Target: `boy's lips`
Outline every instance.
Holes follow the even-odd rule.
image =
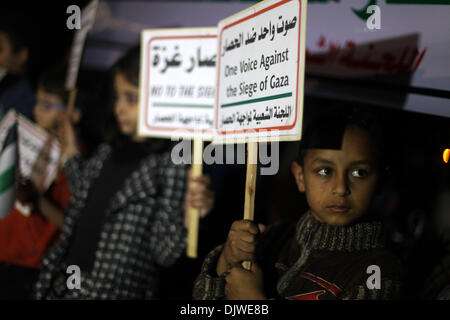
[[[349,209],[349,207],[348,206],[336,205],[330,205],[332,206],[328,206],[327,208],[336,213],[344,213],[348,211]]]

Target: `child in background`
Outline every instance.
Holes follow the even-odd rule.
[[[0,286],[0,298],[6,299],[19,298],[31,298],[32,282],[37,275],[41,264],[41,260],[43,256],[56,239],[63,220],[63,213],[70,201],[70,193],[65,172],[60,172],[49,190],[43,194],[38,193],[29,180],[24,183],[19,182],[16,194],[16,200],[30,207],[32,212],[29,216],[16,209],[12,210],[5,218],[0,220],[0,275],[2,286]],[[52,135],[56,135],[61,116],[65,114],[67,94],[64,88],[65,70],[53,69],[44,74],[40,79],[37,90],[37,102],[34,108],[36,123],[43,129]],[[75,124],[81,119],[81,111],[76,108],[72,114],[72,120]]]
[[[377,214],[370,210],[375,194],[382,184],[386,169],[383,136],[376,122],[369,117],[356,114],[323,116],[311,124],[301,142],[298,160],[292,164],[292,172],[300,192],[304,192],[310,209],[298,221],[296,225],[280,225],[267,228],[245,220],[235,221],[231,227],[226,243],[212,251],[205,260],[201,273],[195,283],[193,295],[195,299],[259,299],[280,298],[297,300],[348,299],[391,299],[399,297],[401,281],[401,268],[399,260],[384,248],[382,223],[377,220]],[[251,270],[246,270],[241,265],[243,261],[252,261]],[[378,269],[380,277],[375,274],[372,268]]]
[[[35,103],[34,95],[29,82],[25,76],[24,76],[29,55],[29,45],[27,37],[28,31],[13,17],[2,17],[0,20],[0,121],[10,109],[14,109],[18,112],[32,120],[33,112],[33,107]]]
[[[157,299],[158,277],[162,268],[171,266],[185,252],[186,234],[183,224],[183,216],[187,177],[185,165],[175,165],[171,159],[171,151],[168,140],[148,139],[137,136],[140,50],[136,47],[119,60],[113,70],[115,97],[111,120],[112,130],[107,143],[101,145],[90,159],[85,161],[78,152],[76,140],[70,122],[65,119],[64,154],[68,159],[64,166],[69,178],[72,195],[72,200],[66,213],[61,240],[43,259],[43,267],[35,287],[35,298],[40,299]],[[69,265],[75,265],[80,269],[80,287],[68,288],[67,283],[69,275],[67,271]],[[204,199],[196,204],[205,213],[211,209],[210,193],[205,193]]]

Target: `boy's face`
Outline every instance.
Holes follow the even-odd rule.
[[[12,62],[13,56],[13,52],[11,44],[9,40],[9,39],[5,33],[0,31],[0,67],[3,68],[8,69]]]
[[[303,167],[294,161],[292,171],[296,180],[299,190],[305,194],[313,216],[317,221],[333,225],[347,225],[361,218],[368,210],[375,192],[378,180],[378,173],[372,155],[370,138],[367,133],[357,128],[350,128],[345,131],[341,150],[323,149],[308,149],[305,156]]]
[[[55,133],[65,109],[62,99],[57,95],[46,92],[40,88],[38,88],[36,98],[37,96],[37,102],[34,108],[34,115],[36,123],[42,128],[50,132]]]
[[[114,86],[116,98],[114,105],[114,114],[121,132],[125,135],[130,136],[134,140],[139,140],[137,137],[137,128],[138,106],[138,102],[139,88],[127,80],[123,74],[117,73],[114,78]]]
[[[14,52],[13,47],[10,40],[8,36],[5,32],[0,31],[0,67],[8,70],[13,73],[18,73],[28,58],[28,53],[27,49],[21,49],[17,52]]]

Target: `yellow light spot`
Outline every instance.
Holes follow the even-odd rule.
[[[450,155],[450,149],[445,149],[443,153],[443,159],[445,163],[448,163]]]

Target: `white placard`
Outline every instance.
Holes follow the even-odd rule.
[[[8,133],[10,127],[15,123],[16,119],[16,113],[14,109],[10,109],[10,110],[5,116],[2,120],[0,124],[0,151],[2,147],[3,149],[4,140],[5,140]]]
[[[93,0],[87,7],[82,10],[81,17],[81,28],[76,33],[73,40],[70,54],[69,63],[65,84],[65,88],[68,90],[75,88],[84,45],[87,35],[94,25],[96,13],[98,5],[98,0]]]
[[[194,28],[192,29],[158,29],[146,30],[142,32],[141,58],[139,127],[138,131],[140,136],[152,136],[169,138],[174,137],[194,138],[199,136],[204,140],[211,140],[213,133],[217,47],[217,28]]]
[[[301,135],[305,46],[306,1],[265,1],[218,23],[218,75],[215,126],[216,130],[214,140],[218,143],[231,143],[251,141],[299,140]]]
[[[19,169],[22,177],[31,179],[39,190],[43,191],[47,190],[56,176],[58,168],[58,163],[60,155],[60,145],[58,141],[36,125],[28,120],[24,117],[19,115],[18,120]]]

